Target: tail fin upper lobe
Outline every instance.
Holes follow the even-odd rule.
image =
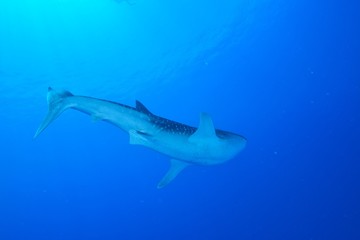
[[[55,90],[49,86],[47,96],[48,108],[48,112],[45,118],[37,130],[34,136],[35,139],[50,123],[51,123],[64,111],[69,107],[68,101],[64,101],[68,98],[73,96],[73,94],[68,91],[63,90],[59,91]]]

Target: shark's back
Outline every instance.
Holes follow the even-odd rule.
[[[196,128],[194,127],[189,126],[185,124],[184,124],[174,121],[161,117],[154,115],[151,118],[151,122],[154,124],[159,128],[164,131],[166,131],[170,133],[187,135],[189,136],[196,132]]]
[[[195,133],[198,128],[194,127],[181,123],[171,120],[152,114],[150,120],[151,118],[151,123],[155,125],[162,130],[171,133],[176,134],[180,134],[189,136],[189,137]],[[216,136],[223,139],[237,134],[222,130],[218,129],[215,129],[215,132]],[[243,136],[239,135],[238,136],[242,137]]]

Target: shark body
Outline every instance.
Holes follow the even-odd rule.
[[[193,127],[157,116],[153,114],[140,102],[136,100],[136,107],[133,107],[110,101],[90,97],[80,96],[76,96],[67,91],[57,91],[49,87],[47,95],[48,107],[48,113],[35,134],[36,137],[65,110],[71,108],[85,113],[98,120],[102,120],[110,123],[120,128],[129,134],[130,138],[130,144],[135,144],[142,145],[164,154],[171,158],[171,166],[167,173],[159,183],[157,188],[162,188],[170,182],[185,168],[190,165],[213,165],[222,163],[232,158],[240,152],[246,146],[246,140],[243,136],[214,128],[211,117],[205,113],[201,113],[200,124],[198,128]]]

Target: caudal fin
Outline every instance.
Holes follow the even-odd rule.
[[[35,139],[50,123],[51,123],[64,111],[68,108],[69,108],[69,102],[64,100],[74,95],[68,91],[57,91],[50,87],[49,86],[47,96],[48,108],[48,112],[45,118],[37,130],[34,136]]]

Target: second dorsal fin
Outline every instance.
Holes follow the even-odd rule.
[[[138,110],[138,111],[149,115],[153,115],[152,114],[140,101],[136,100],[136,110]]]

